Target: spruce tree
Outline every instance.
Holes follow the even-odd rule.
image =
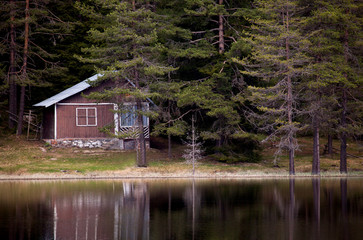
[[[40,0],[36,1],[32,0],[22,1],[10,0],[12,1],[2,1],[1,13],[1,17],[6,19],[0,26],[0,31],[5,34],[1,36],[7,50],[2,55],[10,60],[5,64],[8,74],[4,75],[4,79],[8,86],[9,96],[9,108],[10,118],[14,119],[16,115],[18,120],[17,131],[18,136],[22,133],[22,122],[24,110],[31,97],[31,91],[33,87],[45,86],[48,85],[47,80],[58,75],[62,70],[54,59],[55,56],[47,50],[47,46],[56,44],[59,36],[67,32],[69,28],[67,24],[61,20],[48,9],[49,5],[55,2],[48,0]],[[14,121],[9,120],[9,128],[14,127]],[[20,94],[16,91],[20,88]]]
[[[132,83],[130,89],[124,89],[121,87],[117,87],[109,91],[99,93],[98,97],[105,97],[122,95],[118,102],[120,113],[127,110],[122,103],[126,98],[127,94],[129,101],[135,101],[136,105],[137,120],[136,124],[139,132],[136,145],[137,155],[136,163],[138,167],[147,167],[145,141],[143,133],[143,115],[153,114],[142,109],[142,102],[146,100],[150,95],[148,91],[150,84],[171,71],[176,69],[166,65],[160,55],[164,48],[158,39],[160,31],[164,30],[167,23],[165,18],[155,12],[156,6],[148,1],[118,1],[112,0],[104,1],[96,0],[90,5],[79,4],[79,8],[82,14],[89,17],[92,16],[101,20],[101,24],[97,28],[89,30],[89,36],[94,44],[92,47],[84,49],[84,53],[89,56],[80,58],[86,62],[93,63],[98,67],[97,71],[103,74],[105,78],[111,78],[115,80],[121,80],[130,79]]]
[[[333,102],[329,95],[331,89],[334,85],[337,77],[333,65],[332,56],[335,50],[332,46],[334,42],[333,38],[330,34],[329,26],[331,22],[329,11],[330,6],[323,1],[315,1],[308,10],[308,16],[304,26],[306,34],[312,43],[308,50],[308,54],[312,57],[311,62],[306,69],[311,73],[309,77],[303,79],[306,87],[306,94],[304,94],[304,98],[307,103],[308,110],[307,110],[311,119],[311,127],[313,131],[313,149],[312,174],[320,174],[320,132],[322,132],[322,127],[328,127],[330,122],[329,117],[334,120],[333,115],[334,108],[332,106]]]
[[[338,82],[337,89],[340,93],[338,96],[339,106],[341,109],[341,115],[339,127],[340,147],[340,173],[347,173],[347,138],[350,133],[351,135],[352,126],[356,125],[355,121],[350,116],[356,111],[353,107],[356,100],[353,93],[362,83],[362,75],[359,75],[359,63],[357,54],[359,54],[359,42],[362,36],[361,31],[363,22],[361,17],[358,17],[359,11],[358,12],[359,1],[347,0],[343,1],[337,1],[335,5],[335,13],[337,17],[336,30],[340,37],[340,48],[342,56],[336,56],[336,59],[341,63],[336,70],[344,76]],[[360,98],[360,108],[361,110],[362,102]],[[361,97],[359,93],[358,97]]]
[[[357,134],[361,131],[360,112],[362,103],[361,94],[356,94],[361,85],[361,77],[359,77],[359,60],[361,56],[359,49],[359,40],[361,36],[360,30],[362,25],[362,19],[358,17],[359,11],[358,2],[354,1],[329,1],[322,0],[312,2],[310,6],[311,8],[305,25],[307,34],[313,43],[309,49],[309,54],[315,59],[308,67],[312,77],[306,83],[308,87],[309,91],[306,95],[311,107],[310,111],[312,115],[314,134],[314,144],[313,163],[312,174],[319,174],[319,131],[322,127],[323,132],[331,135],[331,132],[336,131],[341,143],[340,156],[340,170],[343,174],[347,172],[346,154],[347,139],[348,135]]]
[[[299,14],[298,1],[292,0],[261,0],[256,2],[258,17],[251,20],[253,24],[248,38],[245,38],[240,41],[247,41],[252,47],[252,55],[248,58],[237,60],[245,69],[243,73],[261,80],[265,82],[254,86],[249,86],[250,94],[249,100],[256,110],[249,115],[260,129],[268,133],[267,139],[279,139],[277,155],[284,149],[288,150],[289,160],[289,172],[291,175],[295,174],[294,160],[295,152],[298,148],[296,134],[301,125],[295,120],[298,113],[298,87],[300,79],[304,72],[303,66],[310,60],[304,53],[304,49],[309,46],[309,42],[301,34],[300,29],[302,20]]]
[[[235,94],[239,91],[243,84],[243,79],[236,64],[231,60],[236,52],[240,53],[239,45],[236,41],[243,26],[247,22],[243,15],[242,8],[247,6],[251,1],[243,1],[201,0],[199,1],[186,1],[184,10],[186,16],[184,21],[188,21],[190,25],[184,23],[184,27],[190,30],[192,34],[192,38],[187,46],[187,53],[193,51],[194,55],[190,54],[184,54],[188,62],[188,72],[189,84],[182,88],[181,92],[178,96],[178,106],[185,108],[191,106],[197,111],[206,116],[203,130],[201,136],[206,140],[211,140],[215,141],[215,151],[218,152],[228,144],[230,144],[232,139],[246,137],[240,123],[240,119],[237,106],[232,100]],[[183,67],[181,66],[180,74],[183,76]]]
[[[173,35],[164,33],[164,39],[166,48],[165,55],[169,64],[179,68],[154,87],[164,99],[158,99],[161,104],[160,109],[165,108],[164,114],[160,114],[162,118],[156,128],[156,133],[166,133],[170,140],[170,135],[181,135],[185,133],[188,121],[184,120],[191,112],[198,112],[203,116],[204,122],[200,121],[196,123],[203,127],[203,138],[216,141],[218,147],[225,144],[239,132],[239,115],[236,109],[236,105],[231,99],[241,81],[241,76],[235,63],[231,61],[231,55],[238,50],[238,46],[233,46],[233,40],[237,38],[236,28],[240,27],[242,17],[235,13],[242,3],[236,1],[225,5],[225,1],[206,0],[201,1],[160,1],[158,5],[164,15],[172,16],[171,20],[177,33]]]

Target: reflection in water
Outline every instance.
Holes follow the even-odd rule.
[[[54,199],[53,203],[53,233],[54,239],[131,239],[129,240],[140,239],[149,239],[149,198],[146,183],[138,183],[124,182],[122,186],[122,191],[117,191],[111,196],[89,192],[74,193],[72,196],[61,196]],[[113,233],[112,238],[109,233]]]
[[[123,183],[124,189],[124,195],[122,201],[118,202],[117,209],[115,206],[115,229],[114,231],[118,233],[114,235],[114,239],[149,239],[149,198],[146,183],[132,184],[134,183]]]
[[[290,196],[289,209],[288,217],[289,231],[289,235],[288,239],[291,240],[295,239],[294,238],[294,233],[295,215],[295,179],[293,178],[292,177],[289,181],[289,192]]]
[[[340,238],[343,239],[349,239],[348,232],[348,213],[347,206],[348,202],[347,197],[347,179],[345,178],[341,178],[343,179],[340,179],[341,200],[342,221],[343,229],[342,234],[344,235]]]
[[[313,225],[313,239],[320,239],[320,178],[314,178],[312,179],[313,195],[313,208],[314,212]]]
[[[303,180],[291,178],[286,180],[196,180],[120,181],[35,182],[0,182],[0,191],[8,194],[0,196],[0,239],[176,239],[338,239],[363,239],[363,234],[360,230],[363,223],[363,179],[322,179],[316,178]]]

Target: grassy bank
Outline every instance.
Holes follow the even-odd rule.
[[[135,153],[132,151],[107,151],[100,149],[54,148],[49,147],[41,141],[27,141],[23,138],[18,138],[12,135],[0,137],[0,174],[4,179],[7,176],[43,176],[54,178],[61,177],[102,177],[187,177],[191,176],[192,165],[186,163],[181,157],[183,150],[183,146],[177,146],[173,148],[174,157],[170,159],[167,158],[166,150],[160,150],[152,149],[148,151],[147,155],[149,167],[145,168],[139,168],[135,167]],[[262,161],[258,163],[241,163],[230,165],[217,162],[207,158],[200,161],[196,167],[196,176],[203,177],[224,177],[263,176],[288,176],[288,164],[287,157],[282,157],[279,161],[279,167],[273,167],[273,154],[275,149],[267,144],[262,153]],[[312,140],[308,138],[300,138],[301,151],[297,152],[295,164],[296,170],[298,176],[309,176],[311,171],[312,149]],[[335,154],[332,156],[322,156],[321,161],[321,166],[322,176],[339,176],[339,155]],[[357,158],[350,156],[348,159],[348,167],[349,175],[363,175],[363,158]],[[349,143],[348,153],[357,156],[363,155],[363,150],[359,143]],[[338,141],[335,141],[333,146],[338,149]]]

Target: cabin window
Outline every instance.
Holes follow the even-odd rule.
[[[97,126],[97,109],[95,108],[76,108],[76,126]]]
[[[121,114],[120,125],[122,127],[127,127],[136,126],[137,122],[136,115],[136,106],[134,105],[128,105],[124,107],[125,112]],[[148,126],[148,117],[144,116],[143,117],[143,124],[144,126]],[[143,106],[143,110],[145,110],[145,106]]]

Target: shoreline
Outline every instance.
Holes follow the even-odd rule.
[[[342,174],[337,172],[325,172],[318,175],[313,175],[310,173],[302,173],[294,175],[279,173],[246,172],[242,173],[231,173],[223,172],[213,173],[199,172],[194,175],[191,173],[181,173],[177,174],[173,173],[160,173],[156,172],[144,173],[137,172],[133,173],[109,172],[93,172],[89,173],[38,173],[30,174],[26,173],[22,174],[0,174],[0,181],[16,181],[49,180],[125,180],[133,179],[137,180],[142,179],[288,179],[293,178],[298,179],[321,178],[363,178],[363,172],[355,172],[346,174]]]

